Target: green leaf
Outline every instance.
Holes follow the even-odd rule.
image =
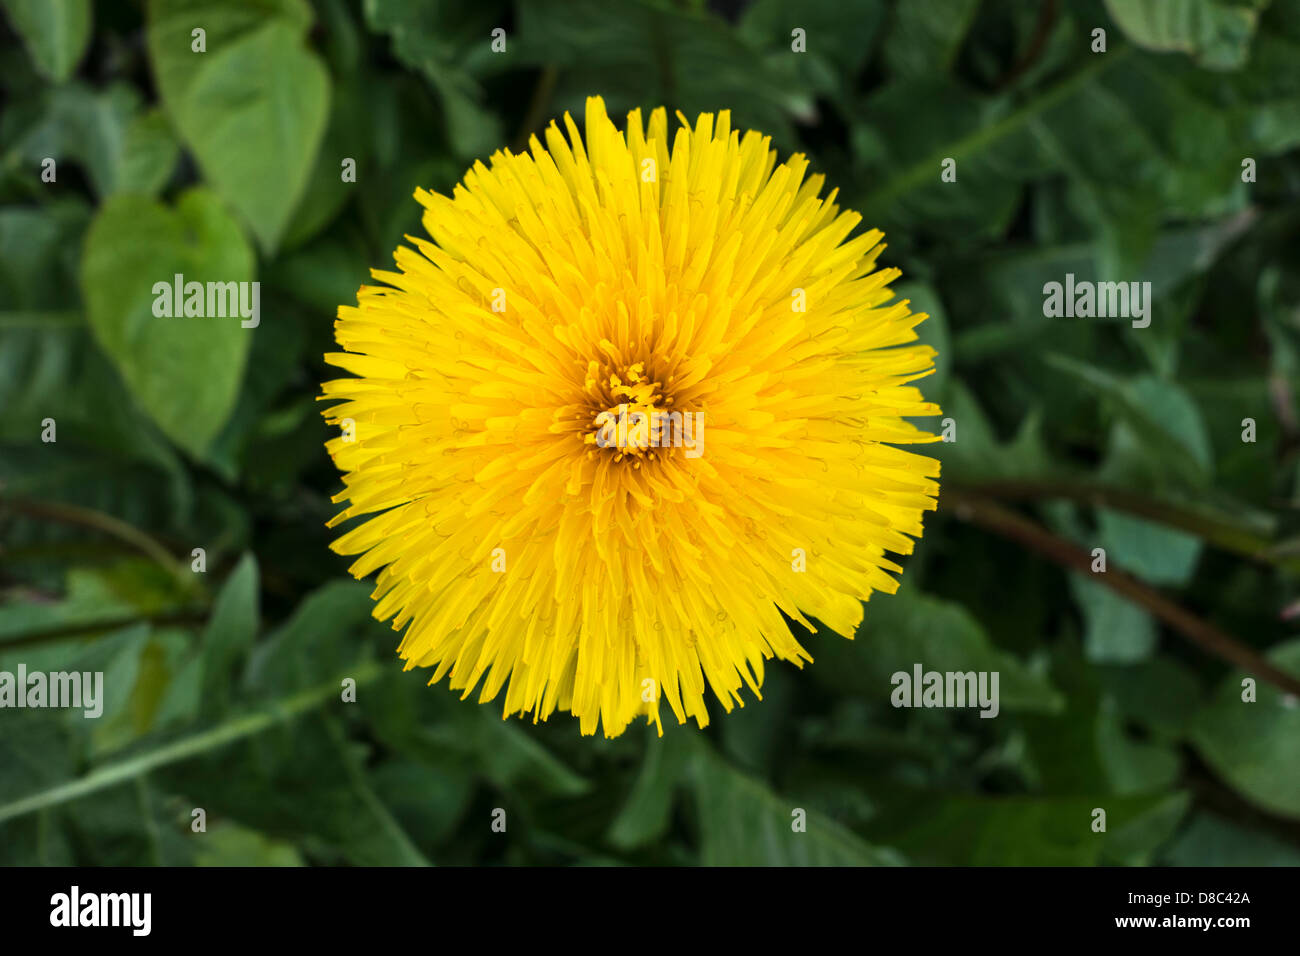
[[[308,594],[299,604],[290,619],[256,646],[243,677],[243,692],[255,696],[262,696],[279,690],[310,687],[334,674],[345,676],[348,666],[359,666],[372,654],[375,635],[387,630],[370,617],[373,604],[364,585],[353,581],[335,580]]]
[[[1098,751],[1114,792],[1120,795],[1128,795],[1166,791],[1175,786],[1182,769],[1182,762],[1179,751],[1173,745],[1134,738],[1126,730],[1119,705],[1108,697],[1100,701],[1098,727]]]
[[[1107,509],[1099,509],[1098,518],[1101,542],[1106,549],[1108,557],[1123,568],[1155,585],[1184,585],[1192,578],[1201,550],[1200,541],[1194,536],[1125,514]]]
[[[864,181],[874,184],[870,192],[849,197],[848,206],[861,211],[869,223],[882,226],[891,242],[928,229],[960,237],[960,241],[972,242],[1002,235],[1011,221],[1024,179],[1041,169],[1042,161],[1035,150],[1023,146],[1027,127],[1024,113],[1011,111],[1007,97],[976,95],[952,80],[933,73],[913,78],[895,80],[877,87],[861,108],[865,121],[855,132],[854,146],[858,161],[872,171]],[[955,161],[956,181],[944,182],[942,177],[947,160]],[[1044,102],[1023,109],[1044,109],[1053,101],[1044,96]],[[916,103],[927,103],[928,109],[917,110]]]
[[[864,620],[853,643],[846,642],[836,634],[823,633],[809,648],[815,660],[811,672],[822,679],[888,703],[893,689],[891,678],[896,673],[912,674],[914,665],[920,663],[925,671],[956,672],[998,672],[999,708],[1007,710],[1053,711],[1060,708],[1062,700],[1045,677],[1024,665],[1012,655],[992,645],[982,627],[964,606],[917,592],[905,584],[896,595],[879,594],[866,604]]]
[[[519,7],[520,61],[560,68],[554,100],[560,108],[580,112],[586,96],[599,91],[612,118],[634,108],[649,109],[666,105],[670,118],[676,108],[688,115],[731,109],[733,128],[761,130],[786,150],[794,146],[793,114],[809,120],[814,111],[811,91],[792,83],[787,71],[771,71],[750,44],[716,16],[637,0],[613,6],[601,0],[535,0]],[[790,28],[768,41],[783,56],[790,57]]]
[[[22,312],[0,312],[0,405],[8,413],[0,418],[0,441],[13,443],[0,456],[0,480],[11,495],[73,502],[149,528],[160,513],[175,516],[188,510],[191,492],[178,455],[156,426],[136,408],[117,373],[98,347],[77,308],[77,255],[90,220],[90,209],[79,201],[59,201],[38,207],[0,207],[0,300]],[[61,455],[49,456],[49,446],[27,444],[34,434],[31,427],[48,417],[56,420]],[[159,478],[163,476],[167,493],[159,495]],[[49,538],[48,525],[38,533]]]
[[[523,788],[545,795],[576,797],[589,791],[592,785],[540,742],[535,728],[527,728],[517,718],[502,719],[499,704],[473,705],[448,692],[445,686],[427,686],[427,676],[402,671],[395,660],[386,666],[384,684],[372,692],[382,695],[385,705],[364,710],[378,737],[389,747],[428,765],[442,766],[457,762],[502,790],[517,791]]]
[[[519,38],[507,36],[505,52],[494,53],[491,48],[493,29],[503,26],[508,13],[499,4],[480,0],[439,0],[433,3],[413,4],[397,0],[365,0],[366,21],[371,29],[389,34],[395,55],[406,65],[422,72],[434,89],[442,105],[447,138],[457,156],[480,157],[502,146],[503,127],[495,112],[487,108],[487,97],[480,81],[485,74],[500,71],[515,61],[513,46]]]
[[[516,720],[502,718],[496,711],[498,707],[470,705],[453,697],[440,687],[424,687],[421,681],[421,693],[442,695],[448,721],[436,734],[444,746],[461,750],[479,765],[479,770],[497,786],[508,789],[522,785],[536,786],[541,793],[576,796],[591,790],[591,782],[574,771],[540,742]]]
[[[1108,697],[1114,700],[1123,715],[1144,727],[1152,739],[1172,741],[1183,737],[1200,704],[1202,689],[1196,674],[1186,666],[1168,658],[1161,657],[1134,665],[1104,667],[1100,669],[1101,682]]]
[[[1300,851],[1277,838],[1261,831],[1246,827],[1213,813],[1199,812],[1194,815],[1187,828],[1168,848],[1163,863],[1173,866],[1225,867],[1266,866],[1300,867]]]
[[[179,158],[179,146],[164,115],[159,110],[144,111],[140,93],[128,83],[115,82],[99,91],[75,81],[48,91],[42,99],[42,118],[19,136],[14,148],[29,162],[40,165],[47,156],[58,161],[57,171],[61,176],[66,161],[75,161],[87,170],[94,190],[101,198],[121,191],[155,195],[168,183]]]
[[[202,845],[196,850],[194,865],[208,867],[295,867],[305,865],[302,857],[293,845],[228,821],[223,821],[211,827],[201,836],[197,837]]]
[[[1050,477],[1054,466],[1043,441],[1041,411],[1035,410],[1025,415],[1014,438],[1008,442],[999,441],[991,423],[971,390],[962,380],[950,377],[939,399],[944,417],[955,422],[954,440],[927,445],[925,454],[938,458],[942,464],[944,479],[971,482],[1004,478],[1029,479]],[[929,419],[926,426],[936,433],[942,432],[942,420]],[[939,500],[942,508],[942,481]]]
[[[1050,715],[1030,714],[1023,717],[1028,768],[1026,775],[1037,795],[1063,796],[1112,793],[1114,780],[1107,767],[1102,745],[1103,703],[1095,669],[1089,666],[1071,643],[1059,642],[1050,647],[1051,677],[1065,699],[1065,708]]]
[[[753,49],[762,53],[764,69],[777,77],[792,91],[816,91],[842,106],[848,106],[854,93],[854,80],[873,53],[879,33],[888,15],[888,9],[883,0],[759,0],[746,6],[738,27],[738,35]],[[804,31],[804,51],[792,56],[795,27]],[[853,24],[853,30],[843,30],[845,21]]]
[[[1194,403],[1177,385],[1147,376],[1126,379],[1114,373],[1068,356],[1050,353],[1045,356],[1046,364],[1066,374],[1103,397],[1120,420],[1132,430],[1135,445],[1147,450],[1146,455],[1158,457],[1163,464],[1162,470],[1170,479],[1184,485],[1203,486],[1208,483],[1213,465],[1210,445]]]
[[[174,275],[182,273],[185,282],[252,282],[255,260],[237,225],[211,193],[198,188],[183,195],[173,210],[138,195],[115,196],[102,206],[88,233],[80,281],[90,323],[102,347],[113,360],[138,403],[174,442],[200,459],[235,405],[253,330],[242,327],[239,315],[224,317],[154,316],[155,283],[172,284]]]
[[[1094,580],[1078,575],[1070,575],[1070,585],[1085,622],[1084,644],[1086,657],[1091,661],[1106,663],[1130,663],[1150,658],[1158,641],[1154,622],[1144,609],[1117,595],[1113,590]]]
[[[301,720],[290,726],[267,727],[257,735],[247,735],[227,752],[203,751],[153,774],[151,778],[175,793],[202,794],[201,804],[208,812],[209,825],[223,818],[237,819],[243,825],[291,843],[311,863],[363,865],[425,865],[427,861],[374,793],[362,764],[369,764],[370,745],[348,739],[332,714],[349,708],[329,699],[334,689],[330,687],[321,704],[320,719]]]
[[[1069,272],[1079,276],[1099,276],[1103,265],[1094,242],[1061,242],[1057,236],[1046,236],[1029,248],[1001,247],[979,257],[977,274],[972,274],[966,292],[974,295],[978,312],[994,317],[958,334],[953,352],[958,360],[969,365],[1001,353],[1030,347],[1049,340],[1059,346],[1085,341],[1095,326],[1115,323],[1108,318],[1062,320],[1043,316],[1044,284],[1062,281]],[[1149,255],[1132,273],[1151,283],[1151,299],[1158,310],[1161,300],[1193,277],[1206,271],[1218,260],[1223,252],[1256,224],[1258,216],[1251,210],[1227,216],[1205,226],[1168,228],[1157,237]],[[1143,337],[1167,324],[1161,321],[1156,328],[1136,332]]]
[[[0,360],[0,405],[8,413],[0,418],[0,441],[13,442],[0,457],[0,478],[11,495],[64,501],[111,513],[147,528],[158,514],[187,509],[191,492],[178,455],[156,426],[135,405],[117,372],[96,344],[93,334],[75,311],[63,322],[52,312],[42,312],[4,328]],[[0,294],[15,304],[48,304],[48,293],[28,288],[19,270],[30,267],[29,276],[41,276],[40,283],[75,296],[76,276],[44,256],[31,254],[42,242],[67,242],[66,248],[77,249],[86,221],[79,216],[65,228],[56,223],[55,208],[36,210],[0,209],[0,255],[6,268],[0,268]],[[55,419],[61,455],[51,457],[48,446],[28,444],[46,417]],[[165,476],[167,494],[159,495],[158,476]],[[152,472],[152,487],[143,485],[141,472]],[[10,268],[16,288],[8,286]]]
[[[611,825],[607,837],[612,845],[624,851],[643,846],[659,838],[667,830],[677,790],[684,781],[692,750],[689,731],[671,727],[663,737],[651,736],[647,741],[641,769],[626,801]]]
[[[1180,794],[1120,797],[1111,795],[1043,797],[1031,796],[994,796],[913,792],[903,787],[895,788],[882,814],[868,827],[869,833],[887,834],[900,851],[922,865],[998,866],[1090,866],[1108,862],[1134,862],[1155,850],[1167,837],[1186,808],[1187,798]],[[1094,810],[1106,812],[1106,832],[1094,832]]]
[[[46,77],[56,82],[62,82],[69,77],[80,60],[90,39],[91,23],[91,0],[2,0],[14,26],[21,36],[36,67]]]
[[[369,747],[363,744],[354,745],[346,737],[338,720],[327,714],[324,718],[326,730],[343,765],[343,774],[353,798],[373,822],[376,834],[364,843],[374,846],[380,855],[374,862],[407,866],[427,866],[432,864],[416,846],[385,804],[376,795],[365,772]]]
[[[208,462],[226,481],[241,481],[249,492],[271,496],[288,488],[303,469],[319,462],[319,450],[330,434],[322,421],[319,426],[312,419],[312,397],[292,385],[301,371],[306,349],[306,330],[287,305],[278,305],[275,314],[281,320],[260,325],[252,343],[243,385],[234,411],[210,448]],[[261,280],[263,301],[273,298],[269,277]]]
[[[1152,865],[1162,848],[1167,844],[1185,816],[1191,803],[1191,795],[1185,792],[1175,792],[1164,795],[1153,795],[1146,798],[1149,802],[1144,806],[1138,805],[1130,817],[1128,805],[1123,806],[1118,820],[1108,819],[1107,838],[1102,848],[1101,865],[1147,866]],[[1108,798],[1107,807],[1113,802],[1113,798]]]
[[[369,780],[376,796],[420,846],[435,845],[454,832],[474,794],[473,779],[468,770],[445,764],[432,766],[403,760],[390,760],[376,767],[369,775]]]
[[[5,713],[5,731],[0,738],[0,802],[8,802],[34,791],[57,786],[72,777],[77,770],[73,752],[65,733],[57,721],[42,718],[48,716],[38,711],[26,711],[19,716]],[[7,849],[7,840],[0,847]]]
[[[927,3],[902,3],[895,8],[893,22],[883,46],[885,64],[896,76],[928,76],[937,71],[946,71],[950,69],[959,47],[976,14],[980,0],[933,0]]]
[[[701,745],[696,754],[693,769],[701,840],[700,863],[707,866],[886,866],[903,864],[903,860],[895,851],[869,844],[852,831],[823,814],[781,798],[760,781],[738,771]],[[801,822],[805,828],[801,833],[793,829]]]
[[[1294,62],[1295,39],[1273,36],[1259,66],[1209,83],[1194,66],[1144,54],[1117,42],[1107,54],[1077,57],[1080,67],[1019,103],[1005,93],[973,94],[968,87],[931,76],[884,84],[867,100],[862,114],[868,124],[854,133],[860,181],[871,184],[869,192],[848,197],[848,204],[890,232],[903,224],[909,241],[931,232],[951,246],[1006,234],[1024,184],[1066,180],[1068,205],[1085,230],[1100,264],[1100,279],[1127,279],[1150,255],[1162,223],[1239,212],[1250,196],[1240,178],[1242,156],[1272,155],[1294,144],[1298,99],[1287,58]],[[940,165],[948,158],[956,161],[957,182],[943,182]],[[1087,38],[1073,25],[1075,49],[1086,49]],[[1146,191],[1132,188],[1136,182],[1148,183]]]
[[[334,314],[339,307],[355,301],[359,287],[369,282],[368,250],[358,235],[324,237],[299,250],[280,256],[268,271],[266,278],[267,285],[283,291],[324,314]]]
[[[155,109],[134,117],[127,128],[119,163],[117,176],[112,191],[133,192],[151,196],[157,195],[167,184],[181,152],[166,115]]]
[[[1287,378],[1287,373],[1276,366],[1274,372],[1267,376],[1258,372],[1235,378],[1223,373],[1185,383],[1186,388],[1200,409],[1213,444],[1217,485],[1245,501],[1267,502],[1273,492],[1271,470],[1260,467],[1263,462],[1281,454],[1281,444],[1286,441],[1282,428],[1260,414],[1270,405],[1270,391]],[[1243,419],[1255,418],[1257,426],[1256,442],[1243,442]]]
[[[80,324],[75,311],[63,319],[56,318],[63,310],[76,305],[74,290],[77,271],[76,250],[90,220],[91,208],[82,200],[55,201],[39,208],[12,206],[0,208],[0,294],[8,316],[27,311],[39,313],[15,323],[15,328],[56,329]],[[7,344],[12,333],[8,326],[3,328]],[[7,379],[0,378],[1,389]]]
[[[204,755],[263,732],[337,697],[339,682],[331,679],[323,684],[287,696],[268,698],[268,703],[260,709],[237,715],[215,726],[130,755],[118,761],[97,766],[79,778],[35,788],[19,798],[0,804],[0,822],[75,800],[131,781],[158,768]],[[374,679],[378,672],[374,665],[363,665],[352,672],[359,684]]]
[[[45,867],[52,866],[73,866],[76,862],[71,842],[63,827],[51,824],[59,819],[51,812],[47,811],[26,820],[15,821],[0,827],[0,863],[8,867],[17,866]],[[0,764],[5,759],[0,752]]]
[[[115,627],[149,615],[175,610],[184,603],[174,580],[165,570],[150,562],[137,559],[125,559],[100,567],[71,568],[67,573],[64,593],[59,600],[38,600],[7,602],[0,606],[0,653],[8,644],[17,645],[33,631],[60,630],[71,636],[81,633],[78,628],[102,630],[106,621]]]
[[[361,179],[378,172],[370,161],[372,150],[369,136],[359,135],[369,121],[367,113],[369,101],[366,95],[370,90],[355,84],[339,88],[335,91],[326,132],[301,200],[283,236],[282,251],[299,247],[322,230],[334,220],[357,189],[357,184],[342,181],[344,159],[354,160],[356,166],[356,176]]]
[[[212,0],[150,0],[147,45],[165,108],[186,145],[194,152],[206,181],[244,218],[265,250],[274,252],[307,185],[326,126],[330,99],[330,81],[322,60],[303,44],[313,16],[306,0],[233,0],[219,3]],[[192,30],[206,30],[206,52],[193,52]]]
[[[138,778],[132,786],[124,786],[74,802],[68,806],[48,813],[50,819],[58,821],[74,835],[77,855],[76,863],[80,865],[105,866],[154,865],[159,866],[189,864],[192,860],[192,846],[187,825],[183,832],[174,805],[169,807],[166,795],[158,792],[145,781]]]
[[[1300,706],[1295,698],[1256,678],[1256,701],[1243,701],[1243,673],[1236,673],[1223,681],[1211,702],[1200,714],[1191,730],[1191,740],[1204,759],[1238,792],[1254,803],[1274,813],[1300,818],[1300,762],[1295,758],[1300,751]],[[1300,676],[1300,639],[1276,646],[1267,656],[1269,660],[1284,671]]]
[[[259,619],[258,602],[259,574],[256,558],[251,554],[246,554],[228,577],[214,603],[212,614],[202,634],[202,704],[200,714],[205,720],[222,716],[228,708],[232,694],[232,677],[237,666],[252,645],[257,632]]]
[[[1248,59],[1250,43],[1258,23],[1258,10],[1247,3],[1218,0],[1105,0],[1106,9],[1128,38],[1144,48],[1159,52],[1181,52],[1190,55],[1202,65],[1222,69],[1238,67]],[[1268,0],[1254,0],[1255,8],[1267,6]]]

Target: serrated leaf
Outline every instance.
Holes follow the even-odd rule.
[[[700,863],[709,866],[886,866],[903,864],[903,859],[892,850],[871,845],[844,826],[814,810],[800,807],[778,796],[763,783],[736,770],[714,754],[702,748],[696,754],[693,771],[698,808],[701,846]]]
[[[366,587],[355,581],[333,581],[310,593],[300,602],[290,619],[257,645],[242,678],[244,692],[253,695],[263,695],[288,689],[310,687],[367,659],[373,651],[373,643],[364,639],[383,631],[369,615],[373,606]]]

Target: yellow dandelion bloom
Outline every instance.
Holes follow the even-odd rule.
[[[558,708],[578,717],[582,733],[615,736],[640,714],[659,725],[662,700],[679,722],[707,723],[706,690],[728,711],[742,700],[742,684],[760,695],[766,658],[811,662],[786,618],[812,630],[811,618],[851,638],[872,592],[897,590],[889,553],[908,554],[937,493],[938,462],[893,446],[936,439],[905,419],[939,413],[910,383],[933,370],[933,349],[916,344],[916,315],[887,288],[899,270],[876,267],[883,234],[873,230],[849,239],[861,216],[840,210],[801,154],[778,165],[768,137],[731,129],[729,113],[703,114],[670,134],[666,111],[632,112],[621,134],[596,96],[587,101],[585,143],[569,115],[520,156],[503,150],[470,169],[450,197],[417,189],[429,240],[413,237],[394,254],[399,272],[374,271],[356,306],[339,307],[333,365],[355,375],[323,385],[327,421],[343,431],[326,446],[343,475],[345,508],[330,525],[366,516],[333,544],[359,578],[377,570],[374,616],[404,631],[398,651],[408,667],[434,667],[432,678],[487,702],[504,690],[504,712],[545,719]]]

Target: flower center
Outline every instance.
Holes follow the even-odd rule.
[[[628,456],[638,461],[655,459],[658,448],[671,446],[671,396],[665,396],[663,387],[655,376],[647,374],[644,361],[616,369],[593,362],[589,363],[586,388],[591,410],[591,425],[584,438],[586,445],[609,450],[617,463]]]

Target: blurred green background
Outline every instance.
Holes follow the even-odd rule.
[[[0,0],[0,670],[104,670],[109,697],[102,719],[56,710],[0,710],[0,862],[8,864],[546,864],[593,863],[1291,864],[1300,863],[1300,706],[1266,680],[1245,704],[1238,670],[1187,638],[1209,627],[1230,646],[1300,676],[1297,490],[1297,366],[1300,350],[1300,0],[1163,0],[672,3],[347,0]],[[769,132],[781,154],[802,150],[868,226],[880,226],[940,360],[924,389],[956,424],[956,441],[942,446],[943,494],[897,596],[872,600],[856,642],[819,634],[805,641],[815,665],[769,667],[763,701],[692,727],[583,739],[567,714],[535,727],[400,671],[394,633],[369,619],[368,591],[326,547],[338,488],[316,402],[335,311],[420,223],[415,186],[449,191],[473,160],[511,146],[596,92],[616,118],[632,107],[732,111],[736,124]],[[261,326],[249,332],[218,319],[149,326],[153,282],[203,272],[261,281]],[[1002,713],[891,708],[889,675],[920,660],[928,669],[1000,671]],[[1156,300],[1149,329],[1118,319],[1044,319],[1042,285],[1066,277],[1151,282]],[[1098,546],[1107,550],[1107,577],[1067,569]],[[341,678],[357,679],[357,703],[340,702]],[[191,571],[192,548],[206,549],[206,573]],[[807,833],[791,832],[793,809],[807,811]],[[192,52],[192,28],[205,29],[206,53]],[[1107,810],[1107,832],[1093,832],[1093,808]],[[793,29],[806,31],[806,53],[791,52]],[[56,420],[57,443],[42,442],[43,420]],[[493,809],[506,810],[507,832],[492,832]],[[957,182],[939,179],[946,158],[956,160]]]

